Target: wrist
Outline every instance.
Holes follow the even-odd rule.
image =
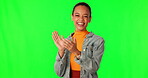
[[[77,56],[81,54],[79,50],[77,50],[73,52],[76,56]]]
[[[64,51],[58,51],[59,56],[62,57],[63,57],[64,53]]]
[[[80,59],[80,57],[81,55],[74,56],[78,59]]]
[[[77,51],[74,53],[76,58],[79,59],[80,59],[81,54],[80,51]]]
[[[63,49],[58,49],[59,52],[63,52],[65,50]]]

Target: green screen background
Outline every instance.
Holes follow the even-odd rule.
[[[52,40],[51,36],[53,31],[57,30],[61,36],[62,34],[65,38],[70,35],[70,33],[74,32],[74,27],[73,23],[71,19],[71,14],[73,6],[80,1],[80,0],[0,0],[0,78],[59,78],[54,71],[54,66],[55,58],[57,53],[57,49]],[[100,69],[98,70],[99,78],[148,78],[148,0],[92,0],[86,1],[88,0],[81,0],[85,2],[91,5],[92,11],[92,19],[91,23],[87,27],[88,31],[91,31],[97,35],[102,36],[105,40],[105,49],[103,57],[101,63]]]

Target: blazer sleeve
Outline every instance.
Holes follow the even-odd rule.
[[[67,63],[66,58],[67,60],[66,51],[61,59],[61,57],[60,57],[59,53],[57,53],[56,60],[54,66],[55,71],[58,76],[63,77],[65,73],[66,69],[66,61]]]
[[[102,38],[100,38],[96,41],[95,41],[94,45],[92,51],[93,49],[93,54],[92,58],[88,57],[85,52],[86,51],[82,51],[81,54],[80,59],[75,58],[75,61],[79,64],[80,64],[82,68],[90,73],[94,73],[95,72],[99,69],[101,60],[102,58],[102,56],[104,52],[104,39]]]

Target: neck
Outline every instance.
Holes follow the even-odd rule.
[[[87,32],[87,30],[79,31],[75,30],[75,32]]]
[[[76,28],[75,32],[77,32],[88,31],[86,29],[82,30],[77,30]]]

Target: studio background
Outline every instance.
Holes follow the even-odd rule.
[[[83,1],[87,3],[91,6],[92,10],[92,21],[88,26],[88,30],[104,38],[105,42],[105,49],[103,57],[101,63],[99,71],[98,69],[99,78],[148,78],[148,73],[147,75],[148,69],[148,0],[0,0],[0,78],[59,78],[54,71],[54,66],[55,58],[57,53],[57,49],[52,40],[51,36],[53,31],[58,31],[60,35],[63,35],[66,39],[70,34],[70,33],[74,32],[74,26],[71,17],[72,10],[75,4],[79,2]]]

